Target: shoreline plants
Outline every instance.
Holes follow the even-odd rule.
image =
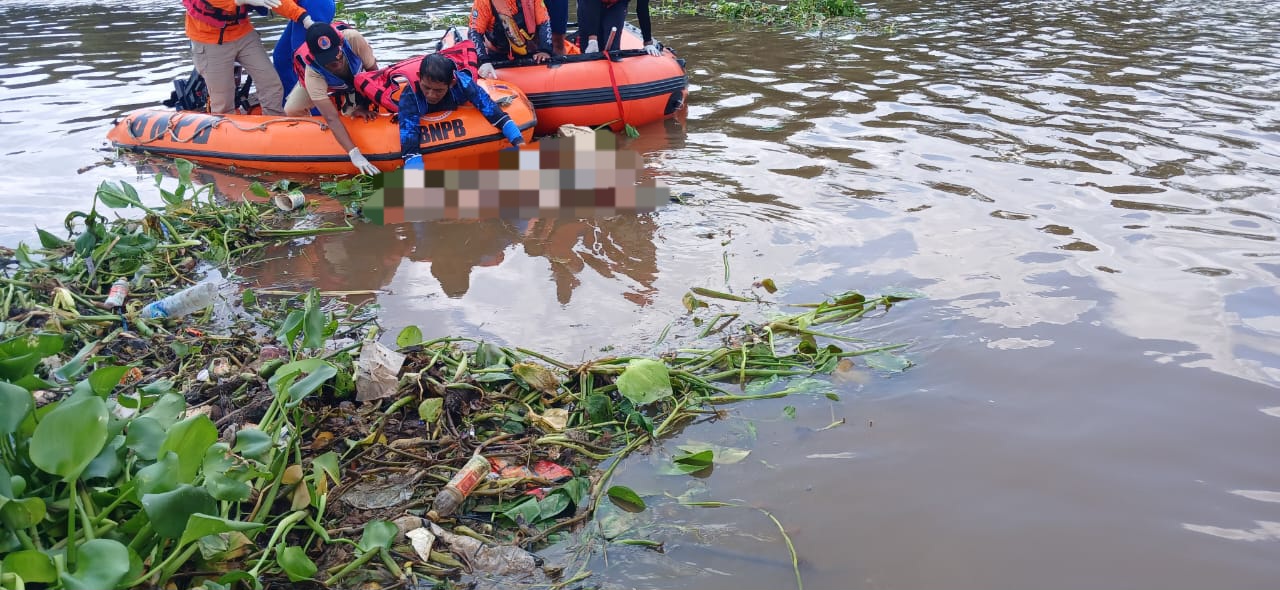
[[[717,415],[721,404],[803,395],[839,397],[822,376],[858,361],[871,368],[900,372],[910,364],[894,352],[905,345],[870,343],[845,333],[859,319],[882,314],[913,293],[868,296],[849,291],[752,324],[725,306],[775,310],[785,305],[695,287],[683,299],[693,321],[706,327],[694,344],[655,356],[615,356],[572,364],[535,351],[460,337],[427,339],[412,325],[395,336],[394,349],[379,342],[376,314],[314,291],[294,294],[228,287],[210,309],[186,317],[157,320],[140,317],[141,303],[191,283],[202,269],[232,270],[261,245],[310,233],[345,230],[350,224],[299,230],[286,226],[300,218],[254,202],[224,202],[190,184],[191,163],[178,161],[179,187],[162,191],[164,206],[144,207],[132,186],[103,183],[92,210],[69,215],[66,238],[40,230],[40,246],[0,250],[0,588],[94,589],[160,587],[260,589],[268,585],[449,587],[463,576],[495,576],[509,583],[561,588],[591,575],[582,564],[545,564],[531,553],[556,542],[653,546],[662,544],[626,528],[593,526],[605,506],[643,511],[650,498],[611,482],[615,468],[630,454],[655,449],[677,428]],[[454,514],[431,510],[440,490],[477,454],[492,467]],[[673,474],[695,474],[745,454],[711,447],[684,449],[668,462]],[[109,287],[120,278],[134,281],[134,294],[121,309],[103,309]],[[140,212],[141,219],[105,218],[97,206]],[[796,549],[783,531],[798,587],[802,587]],[[688,499],[690,507],[730,507],[734,503]]]

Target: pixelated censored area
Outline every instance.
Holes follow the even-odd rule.
[[[565,138],[548,138],[529,146],[449,162],[449,169],[416,169],[411,167],[381,174],[375,181],[375,192],[364,206],[364,216],[376,223],[390,224],[431,220],[492,218],[525,219],[542,217],[583,218],[651,212],[670,200],[670,190],[656,181],[636,182],[643,167],[643,158],[634,152],[616,150],[616,137],[611,132]]]

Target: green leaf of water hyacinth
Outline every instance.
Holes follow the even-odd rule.
[[[60,579],[66,590],[101,590],[115,588],[123,579],[130,570],[129,552],[125,545],[117,541],[108,539],[95,539],[80,545],[77,549],[78,556],[74,572],[60,574]]]
[[[172,426],[158,452],[158,456],[170,451],[177,453],[179,465],[178,481],[183,482],[193,482],[204,460],[207,449],[217,441],[218,435],[215,425],[206,415],[200,414],[188,417]]]
[[[396,343],[399,348],[403,348],[414,345],[419,344],[423,341],[423,335],[420,329],[414,325],[409,325],[402,329],[397,336]]]
[[[66,481],[75,480],[99,453],[107,442],[108,432],[108,413],[105,402],[99,397],[88,396],[67,399],[43,417],[33,433],[30,448],[30,458],[35,465],[45,472],[61,476]]]
[[[57,580],[57,570],[51,558],[41,551],[33,549],[11,553],[4,557],[1,567],[4,572],[14,573],[26,583],[50,583]]]
[[[58,248],[67,244],[68,242],[43,229],[38,229],[38,234],[42,247],[46,249]]]
[[[184,531],[180,540],[180,545],[185,545],[206,536],[236,531],[241,532],[248,532],[263,528],[265,524],[227,519],[197,512],[189,517]]]
[[[302,347],[308,349],[318,349],[324,345],[325,318],[320,308],[320,298],[318,289],[312,288],[308,293],[305,300],[303,339]]]
[[[236,434],[234,452],[248,458],[259,459],[270,449],[271,443],[271,436],[257,428],[250,428],[237,431]]]
[[[633,512],[637,512],[645,510],[647,506],[643,500],[638,494],[628,487],[624,486],[611,486],[607,492],[610,499],[621,508]]]
[[[647,404],[673,395],[669,370],[664,363],[650,359],[632,359],[616,381],[619,392],[637,406]]]
[[[389,549],[398,531],[397,527],[393,523],[383,520],[373,520],[366,523],[360,540],[357,546],[361,553],[381,549]]]
[[[182,483],[177,488],[163,493],[143,495],[141,501],[143,508],[157,533],[166,538],[178,539],[184,536],[191,515],[196,514],[212,515],[216,513],[217,505],[214,499],[204,488]]]
[[[24,388],[5,382],[0,382],[0,436],[6,436],[17,432],[22,423],[34,408],[34,399],[31,393]]]
[[[744,449],[722,446],[709,443],[693,441],[689,441],[676,447],[689,454],[695,454],[705,451],[709,451],[713,453],[713,463],[718,464],[734,464],[742,461],[749,455],[751,451]]]
[[[94,393],[100,397],[104,397],[110,394],[119,383],[122,377],[129,371],[130,367],[126,366],[110,366],[97,369],[90,373],[88,380]]]
[[[882,351],[866,355],[864,358],[868,366],[877,369],[892,372],[901,372],[910,367],[910,361],[903,357],[889,352]]]
[[[318,570],[316,564],[307,556],[302,548],[297,546],[289,546],[278,552],[277,561],[291,582],[297,582],[312,579]]]
[[[420,403],[418,407],[418,413],[421,420],[429,424],[433,424],[437,422],[441,413],[443,405],[443,398],[429,398]]]
[[[44,519],[47,509],[43,499],[36,497],[31,498],[15,499],[4,502],[0,510],[0,522],[12,530],[20,530],[35,526]]]

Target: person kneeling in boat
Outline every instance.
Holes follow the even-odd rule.
[[[357,92],[354,80],[356,71],[373,71],[379,69],[370,44],[353,28],[340,29],[328,23],[317,23],[307,29],[307,40],[294,55],[294,67],[299,80],[286,99],[284,109],[287,116],[308,116],[313,106],[320,112],[336,139],[360,173],[373,175],[380,171],[360,152],[343,123],[339,107],[352,116],[372,120],[378,116],[371,108],[372,101]]]
[[[405,89],[399,100],[399,130],[403,158],[408,158],[421,152],[422,128],[420,124],[422,116],[434,112],[455,110],[466,102],[471,102],[495,128],[499,129],[512,146],[518,146],[524,143],[519,127],[492,99],[484,89],[477,85],[470,72],[457,70],[457,66],[453,60],[437,52],[423,57],[419,69],[419,80]]]
[[[490,62],[508,60],[529,56],[536,64],[549,60],[553,44],[549,14],[542,0],[475,0],[470,14],[469,37],[476,47],[480,64],[478,75],[483,78],[496,78],[496,70]]]

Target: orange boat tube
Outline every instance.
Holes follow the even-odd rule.
[[[218,115],[157,107],[135,110],[117,122],[106,138],[117,148],[171,157],[180,157],[207,165],[232,166],[268,171],[313,174],[352,174],[356,170],[320,116],[297,117],[250,115]],[[492,126],[475,107],[467,105],[457,110],[434,113],[422,117],[422,156],[428,164],[446,166],[451,161],[495,152],[509,145],[500,131]],[[390,114],[384,113],[372,121],[345,116],[343,121],[353,141],[373,164],[385,172],[403,167],[398,127]],[[479,83],[520,128],[527,143],[531,140],[537,120],[532,105],[518,87],[498,80],[480,80]]]
[[[637,30],[629,26],[622,31],[621,50],[613,53],[615,59],[607,60],[603,54],[571,55],[553,59],[543,64],[533,64],[529,58],[494,63],[498,79],[519,87],[526,95],[537,113],[536,133],[540,135],[554,134],[564,123],[595,127],[608,124],[617,132],[626,124],[637,126],[672,117],[684,106],[688,93],[684,62],[667,48],[661,56],[651,56],[643,51],[643,43]],[[453,35],[447,34],[441,45],[449,45]]]

